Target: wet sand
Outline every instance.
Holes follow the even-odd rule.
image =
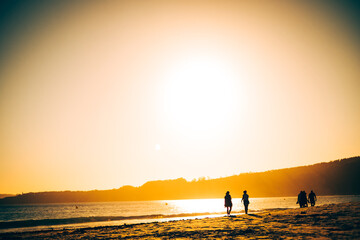
[[[313,238],[330,239],[360,239],[360,202],[354,203],[334,204],[298,209],[273,209],[256,212],[251,213],[251,204],[249,215],[241,215],[210,218],[194,219],[127,225],[63,230],[43,231],[24,233],[12,233],[0,234],[0,239],[116,239],[120,238],[125,239],[171,239],[175,238],[192,239],[206,238],[217,239],[226,239],[230,238],[239,239],[270,239],[302,238],[309,239]]]

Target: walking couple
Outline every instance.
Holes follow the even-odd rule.
[[[225,197],[225,206],[227,209],[227,215],[230,215],[230,213],[232,209],[232,199],[230,194],[229,191],[227,191]],[[249,197],[246,190],[244,192],[243,190],[243,195],[241,201],[242,202],[244,203],[245,211],[246,214],[248,214]]]

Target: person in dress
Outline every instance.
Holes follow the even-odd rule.
[[[225,204],[224,205],[227,209],[227,215],[229,216],[232,209],[232,203],[231,194],[230,196],[229,191],[227,191],[225,197],[224,196],[225,200]]]
[[[298,196],[298,200],[297,202],[300,206],[300,208],[303,208],[308,206],[307,201],[308,203],[307,196],[307,195],[305,191],[300,191],[299,195]]]

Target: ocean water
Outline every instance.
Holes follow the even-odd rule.
[[[213,216],[224,215],[226,211],[224,207],[224,199],[217,199],[172,200],[164,201],[137,201],[82,203],[46,204],[16,205],[0,205],[0,232],[15,232],[53,229],[74,228],[116,225],[157,221],[163,221]],[[274,198],[250,198],[249,212],[253,211],[266,211],[266,209],[298,208],[296,197],[278,197]],[[360,201],[360,195],[345,195],[340,196],[318,196],[318,200],[317,205]],[[244,209],[239,198],[234,198],[232,214],[242,214]]]

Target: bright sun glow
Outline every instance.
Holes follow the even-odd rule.
[[[165,98],[166,110],[171,117],[177,128],[196,134],[201,134],[210,129],[214,130],[222,128],[230,118],[232,113],[235,109],[236,98],[234,90],[235,75],[229,66],[225,63],[215,58],[207,57],[193,57],[179,62],[171,68],[167,76],[168,86]]]
[[[48,1],[44,4],[35,4],[31,1],[23,1],[19,4],[1,4],[0,51],[0,194],[13,194],[42,191],[114,189],[129,185],[140,186],[149,181],[184,178],[190,181],[207,175],[213,179],[251,171],[256,172],[306,165],[360,155],[360,109],[359,26],[353,5],[344,3],[353,1],[292,1],[198,1],[176,0],[170,1],[148,0],[139,1]],[[158,193],[150,193],[149,198],[159,198]],[[222,197],[229,188],[216,197]]]
[[[187,213],[204,213],[211,212],[215,213],[224,212],[223,199],[218,198],[220,199],[200,199],[184,200],[180,200],[164,201],[162,202],[168,203],[170,208],[174,208],[179,211],[181,211]],[[234,199],[234,204],[239,202],[238,201]]]

